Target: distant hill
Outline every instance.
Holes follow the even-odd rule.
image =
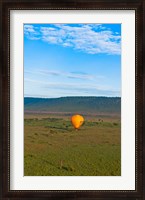
[[[37,98],[25,97],[24,100],[24,106],[25,112],[30,111],[35,111],[57,112],[70,112],[97,113],[113,113],[120,114],[121,110],[121,98],[119,97],[71,97],[51,98]]]

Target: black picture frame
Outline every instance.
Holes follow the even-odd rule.
[[[36,0],[20,0],[22,1],[14,0],[2,0],[0,4],[1,14],[0,29],[1,47],[0,60],[1,60],[0,75],[0,142],[0,198],[5,200],[12,199],[115,199],[127,199],[125,200],[145,199],[145,131],[145,81],[145,34],[145,0],[90,0],[92,1],[84,0],[57,0],[44,0],[40,1]],[[122,191],[117,191],[113,190],[109,191],[88,191],[90,190],[82,191],[10,191],[10,185],[9,174],[10,164],[9,160],[10,154],[9,150],[10,146],[9,136],[10,132],[10,76],[9,78],[10,70],[10,66],[9,62],[10,56],[10,49],[9,26],[10,28],[9,14],[10,10],[24,10],[43,9],[41,8],[52,9],[50,10],[61,9],[78,9],[90,10],[94,9],[111,10],[119,10],[123,9],[130,10],[135,10],[136,16],[137,18],[135,26],[136,26],[136,62],[136,95],[135,93],[136,103],[135,113],[136,119],[136,124],[134,124],[136,132],[136,189],[133,191],[128,190]]]

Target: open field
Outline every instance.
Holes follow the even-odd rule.
[[[120,116],[108,115],[97,115],[99,116],[89,114],[85,116],[85,122],[83,126],[77,131],[72,127],[70,120],[70,114],[56,113],[39,113],[25,113],[25,118],[24,151],[25,149],[24,158],[24,175],[27,176],[121,176],[121,129]]]

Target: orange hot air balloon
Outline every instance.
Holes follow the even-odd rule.
[[[73,115],[71,118],[72,125],[73,125],[75,129],[79,129],[83,123],[84,121],[84,120],[83,116],[79,115]]]

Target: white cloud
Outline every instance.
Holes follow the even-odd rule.
[[[32,96],[41,96],[49,97],[49,94],[51,94],[50,97],[73,96],[120,96],[120,90],[116,89],[112,89],[112,88],[108,86],[104,86],[95,84],[84,84],[80,85],[73,83],[52,82],[40,81],[33,79],[27,79],[26,77],[25,81],[25,96],[30,96],[26,94],[31,93]],[[29,90],[29,86],[31,82],[31,86],[33,89],[30,93]],[[38,94],[38,87],[40,90],[39,95]],[[37,91],[36,88],[36,84],[37,86]]]
[[[37,31],[37,27],[36,29],[33,25],[24,25],[24,33],[28,39],[35,40],[39,40],[40,38],[40,34],[38,29]]]
[[[71,83],[67,83],[57,82],[43,81],[38,80],[29,78],[25,78],[25,83],[31,82],[32,83],[40,85],[44,88],[47,88],[55,90],[59,89],[60,90],[68,90],[68,91],[72,90],[83,91],[81,92],[86,91],[92,91],[96,92],[99,91],[106,92],[119,93],[120,91],[120,90],[116,88],[117,89],[115,89],[108,85],[96,84],[91,84],[93,83],[88,84],[87,82],[87,84],[83,83],[85,84]]]
[[[33,27],[33,25],[24,25],[24,32],[27,33],[32,32],[30,33],[35,33],[35,31]]]
[[[80,72],[67,72],[55,70],[39,70],[34,72],[28,71],[26,69],[25,73],[41,75],[46,76],[61,76],[63,78],[79,79],[90,80],[102,79],[104,78],[103,76],[99,76],[98,74],[98,76],[91,74]]]
[[[121,52],[121,36],[116,32],[114,32],[102,25],[98,24],[86,24],[72,25],[74,26],[67,24],[53,24],[50,26],[39,26],[39,27],[32,25],[25,25],[24,28],[24,32],[27,38],[32,39],[32,40],[36,39],[40,39],[48,43],[60,45],[66,47],[71,47],[74,49],[90,54],[96,54],[100,53],[111,54],[119,55]]]

